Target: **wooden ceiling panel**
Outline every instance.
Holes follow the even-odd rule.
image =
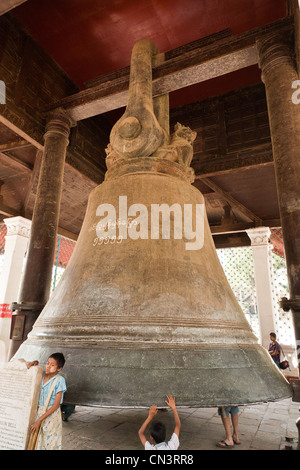
[[[276,20],[286,15],[286,2],[281,0],[186,0],[129,0],[30,0],[14,10],[15,15],[33,37],[62,68],[79,87],[83,89],[85,81],[129,65],[132,47],[137,40],[144,38],[152,39],[161,53],[230,27],[234,35]]]
[[[1,122],[0,123],[0,146],[6,144],[10,142],[15,142],[20,141],[23,139],[22,138],[6,126]]]
[[[0,157],[0,183],[3,182],[13,179],[20,176],[20,172],[15,168],[11,167],[9,167],[1,162],[1,154]]]
[[[33,168],[36,156],[37,149],[30,144],[24,142],[24,144],[9,151],[9,155],[10,155],[23,162]]]
[[[85,215],[89,194],[96,187],[96,183],[80,177],[80,175],[75,173],[69,165],[66,165],[64,175],[63,188],[61,204],[60,217],[59,226],[64,229],[76,234],[78,235]]]
[[[1,195],[3,199],[5,206],[9,207],[17,211],[21,215],[22,210],[28,187],[30,180],[31,175],[29,174],[18,175],[18,178],[12,178],[6,181],[6,183],[1,186]]]
[[[261,219],[279,219],[279,210],[276,187],[274,169],[273,164],[268,165],[244,169],[232,173],[211,177],[212,181],[214,182],[226,192],[227,192],[238,201],[244,205]]]

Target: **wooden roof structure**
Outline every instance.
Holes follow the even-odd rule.
[[[58,107],[64,107],[77,122],[71,133],[66,163],[58,233],[76,240],[83,220],[90,191],[103,180],[105,170],[105,149],[109,141],[110,129],[123,112],[127,98],[131,50],[135,42],[142,38],[151,39],[160,51],[153,64],[153,96],[169,92],[171,129],[177,121],[197,131],[192,164],[196,175],[195,186],[204,194],[209,223],[217,247],[248,246],[250,241],[244,230],[258,226],[280,227],[280,220],[265,91],[258,63],[256,41],[273,31],[290,31],[296,28],[292,1],[278,0],[141,0],[42,0],[2,0],[0,10],[0,77],[5,87],[5,103],[0,105],[0,221],[7,217],[21,215],[30,219],[33,211],[43,145],[43,135],[47,112]]]

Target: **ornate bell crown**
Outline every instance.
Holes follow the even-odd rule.
[[[176,124],[174,133],[170,136],[165,123],[169,121],[169,111],[168,100],[165,95],[152,99],[152,67],[151,63],[153,55],[157,50],[153,43],[147,40],[141,40],[136,43],[132,53],[128,105],[123,115],[112,128],[109,145],[106,150],[107,157],[106,162],[108,170],[105,179],[140,172],[156,172],[178,177],[190,182],[194,182],[194,172],[190,167],[193,154],[193,143],[197,134],[189,128],[178,123]]]

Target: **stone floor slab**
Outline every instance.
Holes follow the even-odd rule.
[[[138,409],[102,408],[78,406],[67,422],[63,422],[63,450],[143,450],[137,434],[138,429],[148,415],[148,409]],[[295,422],[300,417],[299,404],[288,399],[281,402],[250,405],[240,407],[239,420],[239,435],[241,442],[241,446],[235,446],[231,451],[256,450],[279,450],[284,449],[287,443],[286,438],[293,439],[293,446],[297,448],[298,434]],[[224,429],[216,408],[179,408],[178,410],[181,421],[180,450],[224,450],[216,448],[216,443],[224,438]],[[170,437],[174,428],[174,418],[171,410],[165,411],[160,410],[156,417],[167,425],[167,437]]]

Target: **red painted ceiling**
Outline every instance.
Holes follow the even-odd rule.
[[[286,0],[281,0],[26,0],[28,1],[13,10],[14,14],[32,36],[62,68],[80,88],[84,88],[84,82],[101,75],[129,65],[132,47],[136,41],[142,38],[152,39],[161,52],[166,51],[227,28],[231,28],[233,34],[237,34],[276,20],[286,15]],[[172,94],[171,103],[178,105],[191,102],[254,83],[260,81],[260,74],[257,67],[252,67],[244,71],[240,71]]]

